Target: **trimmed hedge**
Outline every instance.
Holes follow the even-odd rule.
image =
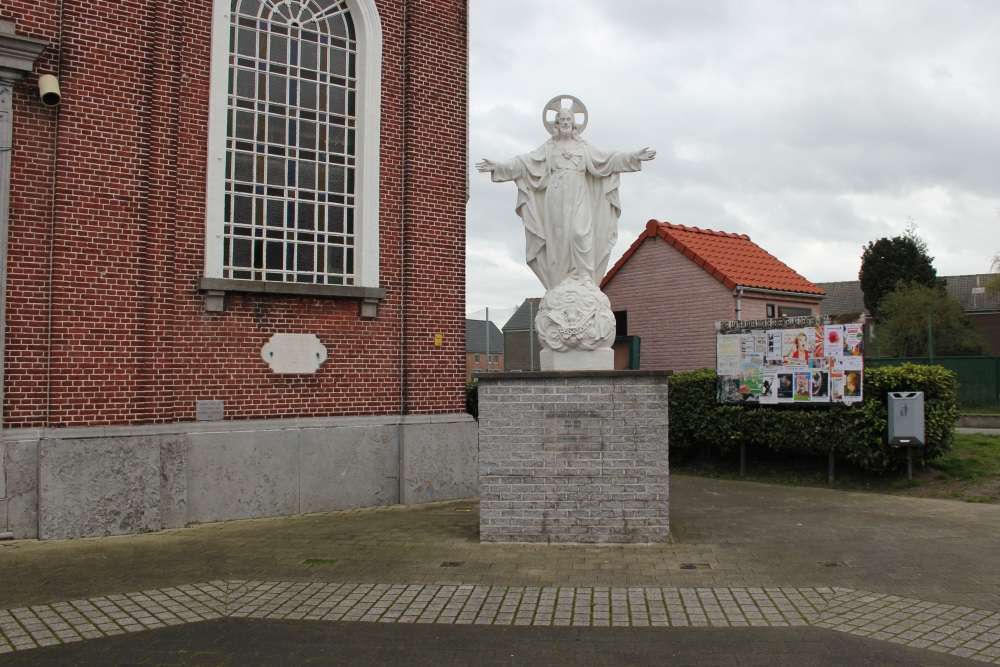
[[[899,469],[906,464],[906,449],[888,446],[887,394],[896,391],[923,391],[925,400],[925,445],[914,450],[914,460],[923,463],[941,457],[950,451],[958,418],[957,385],[954,373],[942,367],[905,364],[898,366],[866,369],[864,380],[865,401],[854,405],[720,405],[716,403],[716,376],[712,368],[671,376],[669,388],[670,452],[682,457],[694,453],[729,453],[744,443],[751,448],[769,449],[776,452],[823,454],[833,450],[836,455],[867,471],[880,474]]]

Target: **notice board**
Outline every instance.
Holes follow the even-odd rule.
[[[810,316],[774,319],[726,321],[717,323],[717,401],[724,404],[746,404],[854,403],[863,400],[864,354],[864,318],[843,322],[838,318]]]

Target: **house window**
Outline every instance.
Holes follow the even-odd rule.
[[[775,304],[766,304],[766,317],[770,319],[771,318],[775,318],[776,314],[775,313]]]
[[[812,316],[812,309],[808,308],[785,306],[778,306],[778,317],[789,317]]]
[[[378,134],[380,91],[381,34],[372,0],[216,0],[210,127],[206,276],[234,280],[349,286],[378,285]]]
[[[615,318],[616,326],[616,337],[623,337],[628,336],[628,313],[626,309],[621,311],[614,311],[613,314]]]
[[[476,353],[475,355],[474,353],[474,362],[475,364],[479,364],[480,362],[480,354]]]

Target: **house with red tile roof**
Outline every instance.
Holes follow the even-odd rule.
[[[746,235],[721,232],[650,220],[645,230],[606,275],[601,286],[610,301],[619,323],[618,335],[639,336],[641,341],[640,368],[670,370],[680,372],[715,366],[716,322],[729,320],[818,315],[824,291],[754,243]]]

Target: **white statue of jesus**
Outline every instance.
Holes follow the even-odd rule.
[[[606,272],[611,251],[617,239],[617,223],[621,212],[618,191],[620,173],[640,170],[642,161],[653,160],[656,151],[645,149],[631,153],[602,151],[578,137],[586,123],[586,109],[580,101],[570,96],[558,96],[546,106],[546,112],[555,111],[554,122],[542,117],[553,137],[536,150],[499,163],[486,159],[476,165],[479,172],[491,172],[493,182],[514,181],[518,188],[517,212],[525,226],[527,263],[548,290],[575,273],[598,284]],[[575,121],[576,112],[585,115],[582,126]],[[562,100],[572,100],[571,107],[561,107]]]
[[[535,151],[500,162],[485,159],[476,165],[478,171],[491,173],[493,182],[514,181],[518,189],[516,210],[525,227],[527,263],[547,290],[535,322],[543,345],[543,370],[560,369],[551,352],[604,350],[603,354],[578,356],[563,367],[575,369],[590,366],[610,369],[613,357],[610,347],[614,340],[614,318],[607,299],[597,286],[606,273],[611,251],[617,239],[617,224],[621,209],[618,191],[621,172],[640,171],[642,162],[652,160],[656,152],[646,148],[633,152],[604,152],[578,137],[589,121],[583,102],[572,96],[562,95],[552,99],[543,110],[543,122],[553,137]]]

